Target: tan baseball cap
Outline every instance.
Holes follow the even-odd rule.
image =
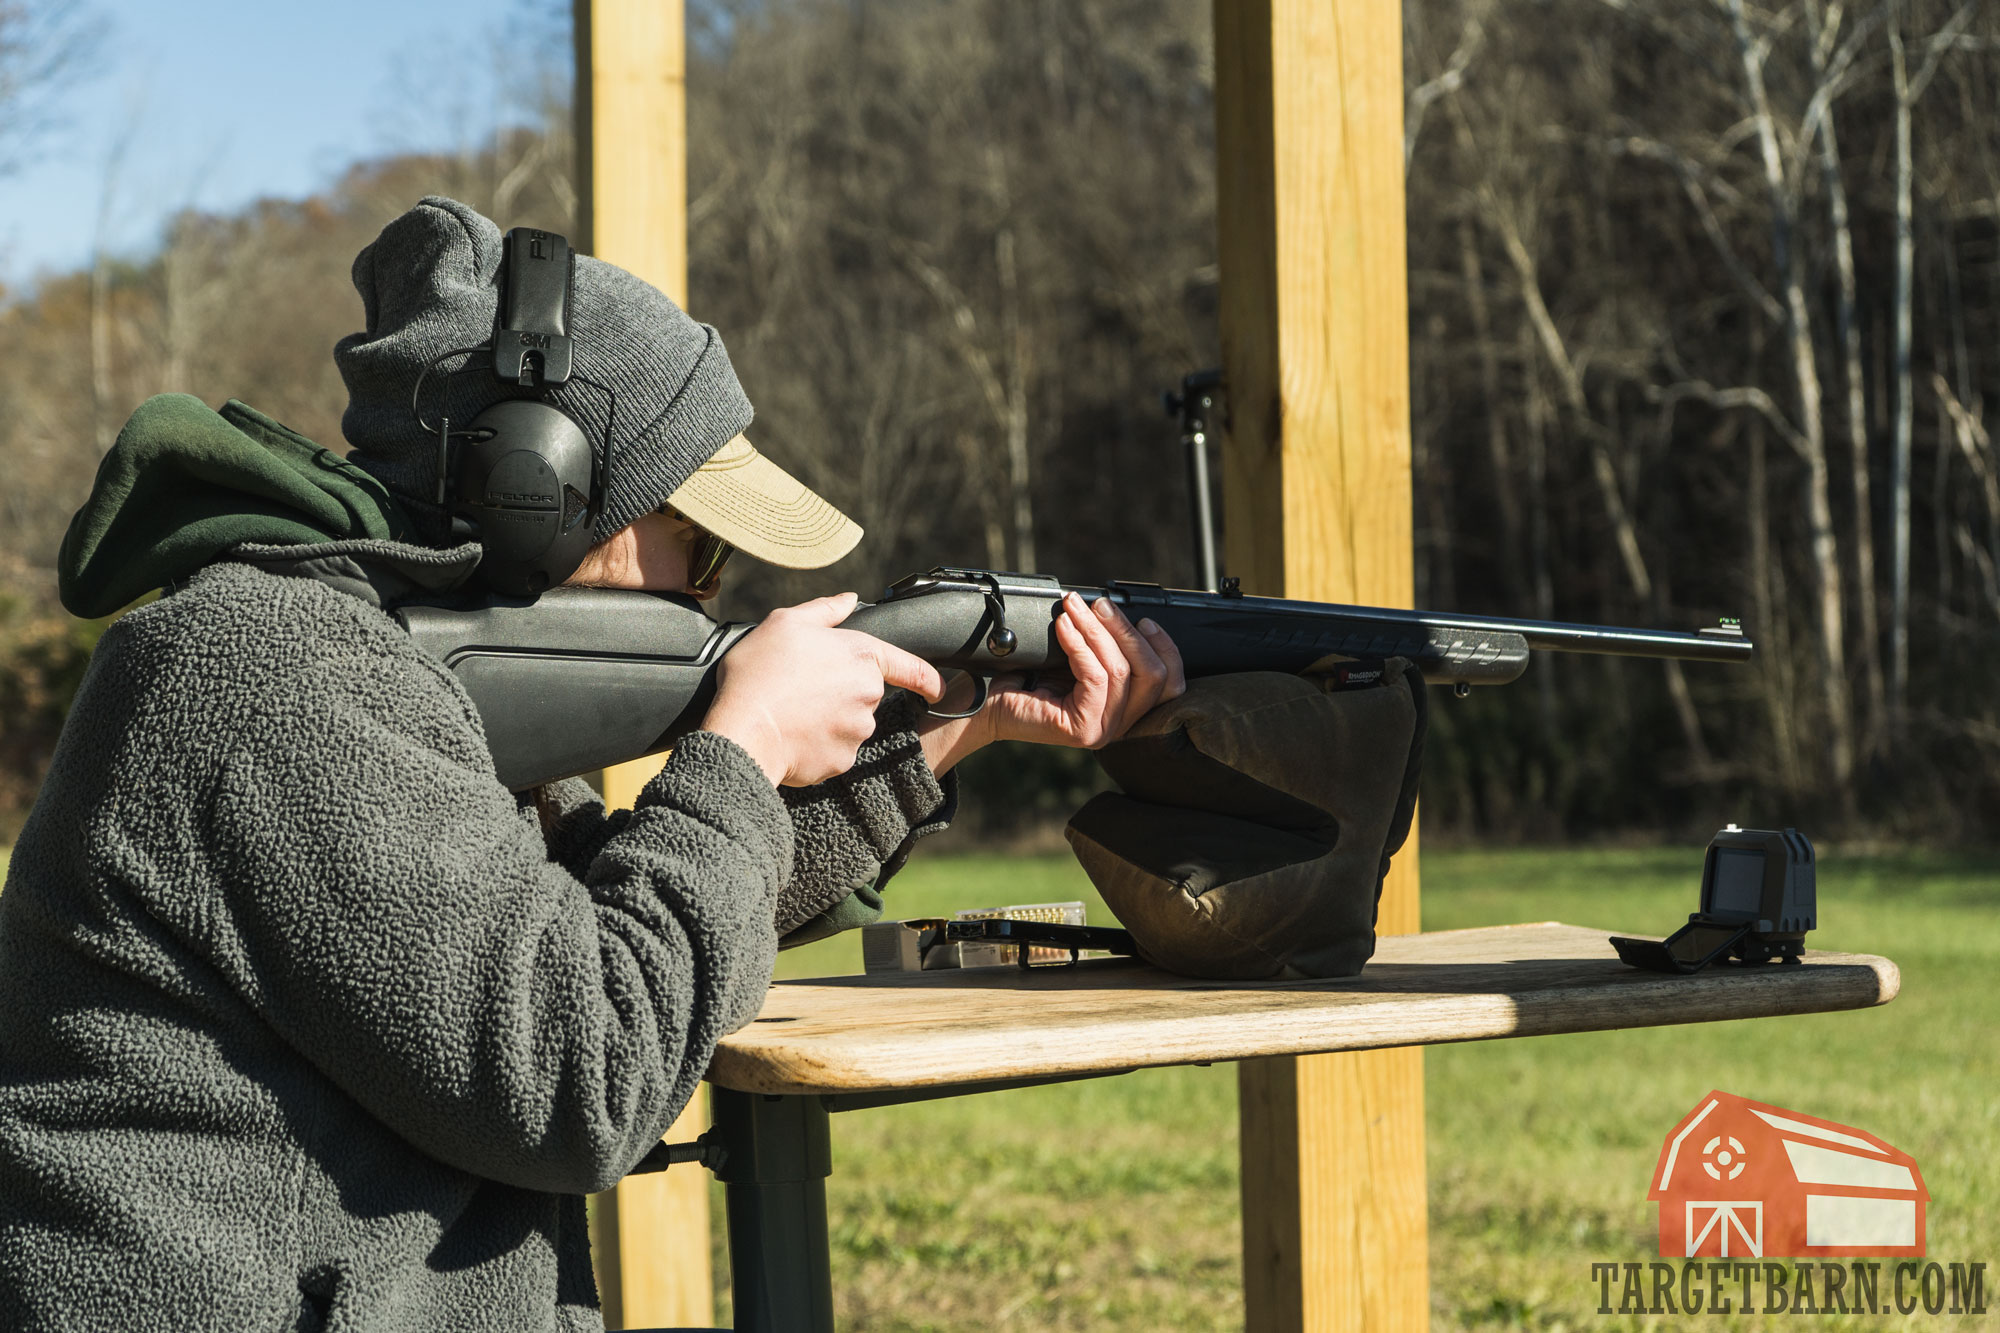
[[[668,498],[668,506],[741,551],[767,563],[789,569],[814,569],[830,565],[848,554],[861,539],[863,529],[756,449],[745,436],[738,434],[718,450]]]

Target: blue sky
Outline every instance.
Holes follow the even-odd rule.
[[[521,119],[532,98],[534,62],[561,71],[568,63],[567,3],[480,0],[84,0],[104,32],[87,77],[69,85],[54,106],[61,123],[34,143],[34,157],[0,182],[0,284],[18,289],[38,275],[86,264],[103,216],[107,250],[141,254],[155,242],[166,219],[183,206],[228,210],[263,196],[301,198],[328,183],[352,162],[399,151],[469,147],[504,122]]]

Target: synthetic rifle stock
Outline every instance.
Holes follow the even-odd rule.
[[[1253,670],[1301,671],[1325,659],[1406,657],[1418,664],[1428,681],[1457,688],[1510,683],[1523,673],[1534,650],[1725,662],[1747,661],[1753,647],[1733,621],[1692,633],[1347,606],[1242,595],[1229,580],[1219,594],[1124,582],[1073,588],[1052,577],[942,567],[900,581],[844,622],[948,669],[973,673],[983,702],[989,677],[1007,672],[1067,677],[1066,658],[1053,633],[1062,594],[1113,598],[1134,621],[1148,616],[1166,630],[1181,651],[1189,678]],[[478,708],[501,781],[517,790],[656,753],[699,724],[714,693],[716,665],[753,623],[716,623],[692,599],[672,594],[562,587],[530,600],[494,595],[470,604],[407,604],[394,612],[419,646],[456,674]]]

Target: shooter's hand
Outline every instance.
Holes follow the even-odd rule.
[[[1054,631],[1068,658],[1073,683],[1064,691],[1041,685],[1030,689],[1021,677],[996,677],[987,705],[976,716],[963,722],[935,725],[922,736],[926,756],[940,773],[991,740],[1016,740],[1097,749],[1123,736],[1133,723],[1162,702],[1179,696],[1186,688],[1181,654],[1163,629],[1148,619],[1135,626],[1108,596],[1091,605],[1072,592],[1066,595]]]
[[[742,638],[719,663],[717,692],[701,729],[727,736],[748,752],[775,785],[806,787],[845,772],[875,729],[875,709],[889,685],[910,689],[934,703],[944,691],[937,669],[914,655],[861,632],[834,628],[853,613],[858,600],[851,592],[776,611]]]

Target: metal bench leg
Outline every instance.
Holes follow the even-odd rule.
[[[727,1156],[717,1173],[726,1186],[727,1219],[736,1330],[757,1333],[834,1333],[825,1179],[832,1172],[827,1108],[818,1097],[760,1095],[713,1088],[712,1117]]]

